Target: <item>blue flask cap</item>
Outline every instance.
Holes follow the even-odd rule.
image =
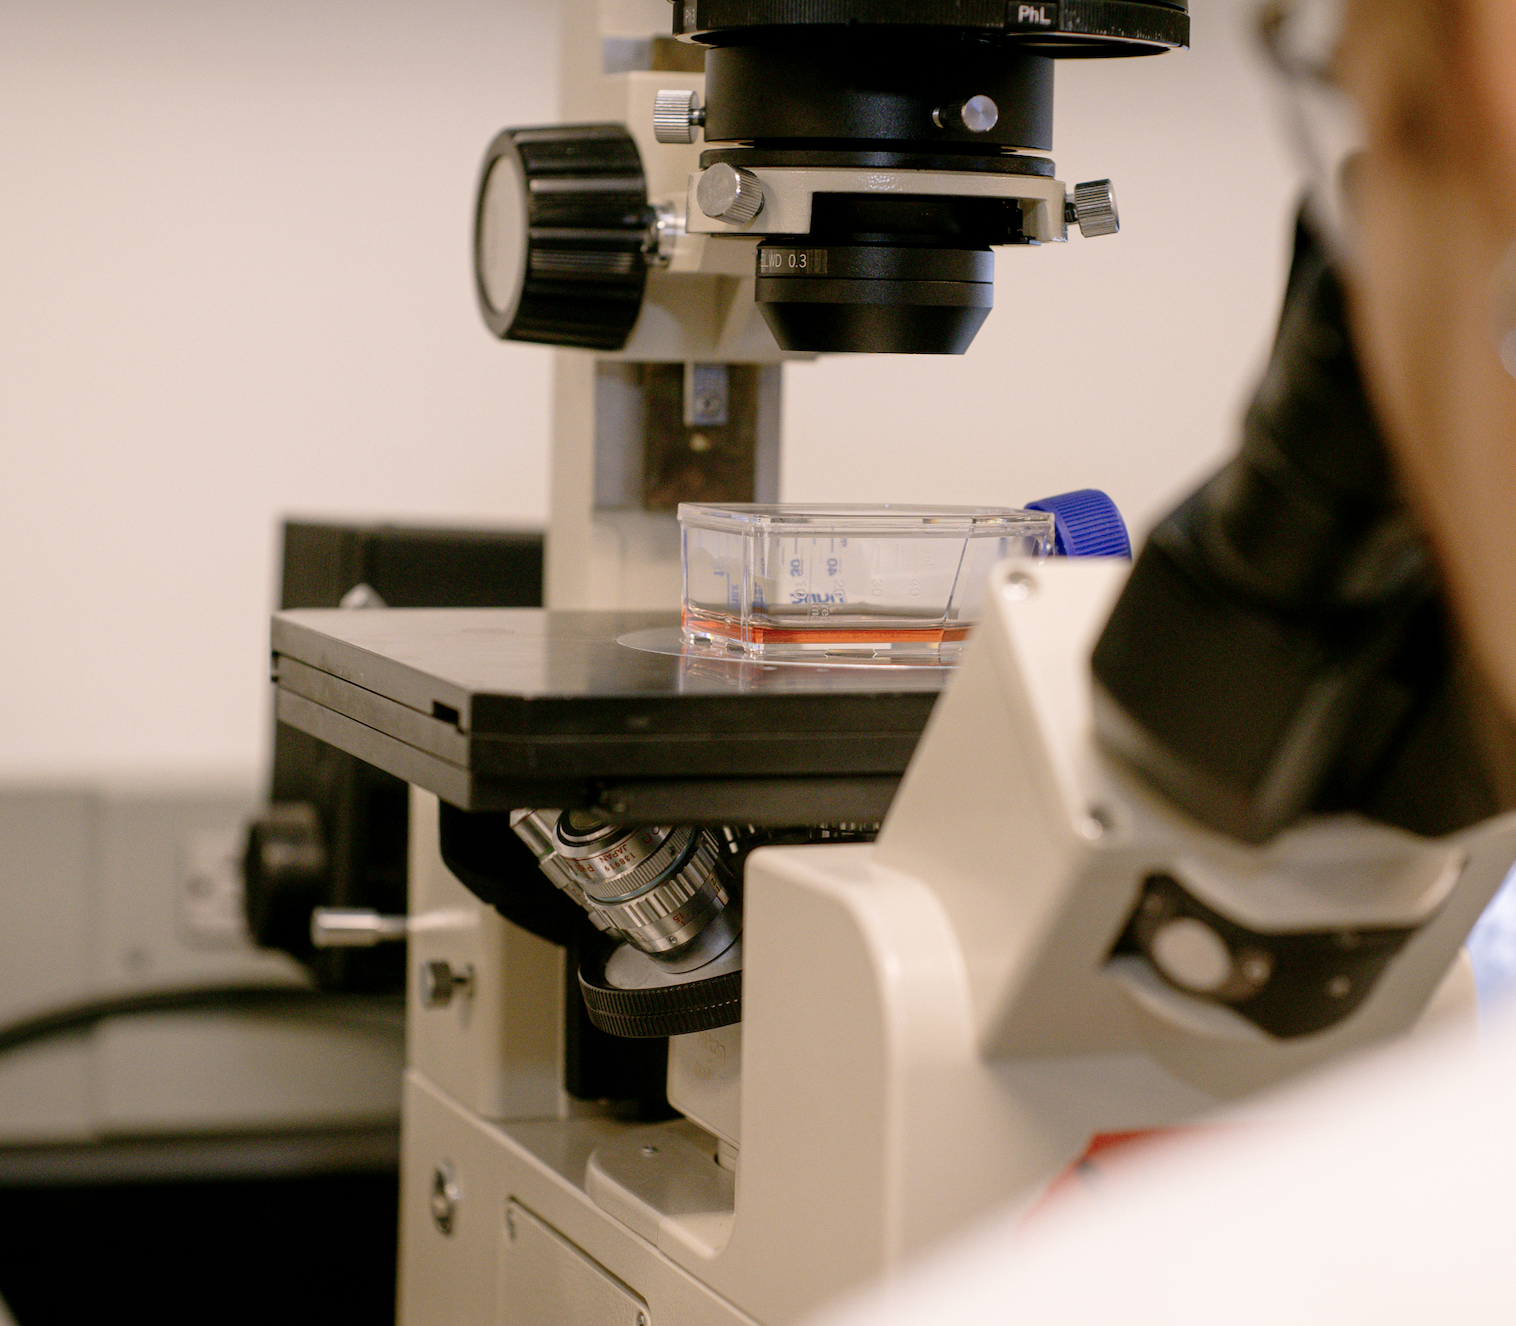
[[[1124,521],[1113,500],[1099,489],[1082,489],[1026,503],[1025,509],[1053,515],[1055,524],[1055,555],[1074,557],[1119,557],[1131,560],[1132,554],[1131,541]]]

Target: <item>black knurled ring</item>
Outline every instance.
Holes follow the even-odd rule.
[[[579,973],[580,988],[591,1024],[609,1034],[630,1038],[656,1038],[704,1031],[738,1023],[741,1019],[741,970],[681,984],[640,989],[624,989],[610,985],[605,978],[606,954],[585,954]]]

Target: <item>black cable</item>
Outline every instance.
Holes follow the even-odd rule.
[[[65,1005],[0,1026],[0,1054],[37,1041],[87,1029],[108,1018],[170,1012],[205,1011],[232,1013],[272,1013],[291,1012],[374,1024],[404,1011],[400,996],[344,995],[305,987],[262,984],[229,984],[193,986],[112,996]]]

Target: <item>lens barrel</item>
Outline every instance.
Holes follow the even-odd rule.
[[[852,183],[812,189],[810,228],[804,235],[769,234],[757,253],[756,299],[781,348],[803,352],[964,353],[993,305],[993,245],[1030,243],[1014,188],[986,187],[985,175],[1053,175],[1051,151],[1054,59],[1061,57],[1148,54],[1188,44],[1189,21],[1184,0],[1064,0],[1021,4],[982,0],[680,0],[674,6],[674,34],[707,45],[704,170],[720,164],[743,170],[847,171]],[[882,172],[867,193],[859,193],[858,171]],[[706,211],[726,223],[745,225],[755,216]],[[911,171],[934,176],[913,193]],[[962,191],[940,177],[962,174]]]
[[[741,142],[761,145],[915,145],[946,154],[967,150],[976,155],[1016,149],[1047,151],[1052,147],[1053,60],[1048,56],[963,34],[910,31],[797,30],[780,41],[714,47],[706,55],[707,98],[705,135],[708,142]],[[943,126],[933,116],[944,107],[976,97],[989,96],[999,112],[993,128],[979,134],[959,125]]]
[[[1020,204],[1010,198],[973,196],[969,175],[1052,175],[1052,162],[1023,152],[1049,149],[1052,135],[1053,58],[977,32],[897,27],[841,28],[789,27],[780,32],[741,30],[707,52],[707,141],[701,166],[948,172],[965,175],[964,194],[816,192],[808,234],[772,237],[758,248],[755,295],[762,314],[782,349],[805,352],[964,353],[993,307],[993,245],[1024,242]],[[971,122],[988,128],[976,133],[963,117],[943,114],[976,99],[996,110]]]
[[[770,242],[759,245],[756,297],[764,316],[782,346],[830,352],[964,353],[993,306],[994,257],[989,249],[921,247],[909,244],[818,244],[810,239],[793,242]]]

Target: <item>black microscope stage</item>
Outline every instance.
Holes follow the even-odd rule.
[[[591,806],[625,822],[691,822],[778,825],[873,821],[883,816],[948,673],[946,669],[892,666],[800,665],[646,650],[622,642],[623,636],[666,647],[677,639],[678,617],[672,613],[556,612],[533,609],[324,609],[281,612],[274,618],[273,645],[278,719],[469,811]]]

